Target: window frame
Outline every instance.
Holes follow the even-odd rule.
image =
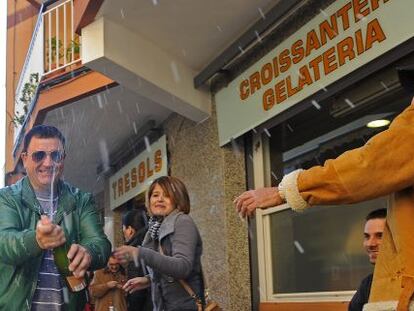
[[[289,209],[287,204],[264,209],[256,209],[256,226],[259,279],[260,293],[260,303],[272,302],[283,303],[300,303],[307,302],[311,303],[320,302],[349,302],[356,291],[342,291],[314,292],[283,294],[274,293],[273,283],[274,279],[274,275],[272,265],[272,244],[270,225],[270,215]],[[271,185],[270,174],[266,174],[270,169],[270,152],[268,136],[260,133],[254,133],[252,138],[253,162],[253,176],[255,189]]]

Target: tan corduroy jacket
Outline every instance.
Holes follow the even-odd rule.
[[[120,311],[126,311],[127,309],[126,298],[125,293],[122,289],[117,287],[113,288],[109,288],[106,284],[110,281],[116,281],[122,285],[126,280],[126,276],[122,273],[118,271],[115,275],[105,268],[100,270],[96,271],[93,279],[89,287],[90,294],[95,302],[95,311],[108,311],[110,306],[113,306],[115,310]]]
[[[380,133],[369,140],[363,147],[346,152],[336,159],[326,161],[323,166],[314,167],[308,170],[299,170],[285,176],[279,186],[279,190],[281,195],[294,210],[301,210],[313,205],[320,205],[354,203],[394,193],[393,197],[394,201],[388,212],[387,222],[379,255],[376,262],[373,282],[369,302],[364,306],[364,310],[369,311],[373,310],[388,311],[396,310],[401,311],[414,310],[414,303],[410,304],[414,290],[414,196],[413,192],[414,178],[414,98],[411,105],[405,110],[393,121],[388,130]]]

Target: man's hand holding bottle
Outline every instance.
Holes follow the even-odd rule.
[[[52,249],[62,245],[66,242],[65,235],[63,229],[59,225],[55,224],[50,220],[48,216],[42,215],[40,220],[37,222],[36,229],[36,240],[40,248],[45,250],[48,249]]]
[[[91,256],[87,250],[82,246],[78,244],[65,245],[66,240],[64,231],[62,227],[52,222],[48,216],[42,215],[36,226],[36,240],[40,248],[45,250],[53,248],[54,260],[60,274],[65,277],[69,288],[73,292],[79,291],[85,288],[86,284],[84,277],[88,268],[89,268],[92,260]]]
[[[73,274],[75,277],[80,278],[85,276],[86,272],[90,266],[92,259],[92,258],[90,254],[85,247],[82,246],[78,244],[72,244],[67,254],[68,259],[70,260],[69,269]]]

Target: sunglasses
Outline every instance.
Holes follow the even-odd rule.
[[[26,151],[26,155],[31,156],[32,160],[37,163],[43,161],[49,154],[53,162],[58,163],[62,162],[65,156],[65,153],[62,151],[56,150],[54,151],[36,151],[31,153],[27,153]]]

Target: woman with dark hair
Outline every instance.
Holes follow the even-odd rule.
[[[122,228],[125,241],[125,244],[136,247],[141,246],[147,230],[147,222],[145,210],[145,206],[141,206],[136,209],[131,210],[125,213],[122,218]],[[144,289],[136,291],[127,295],[127,301],[128,311],[148,311],[152,310],[152,302],[149,288],[144,288]],[[136,262],[129,262],[126,268],[127,275],[127,279],[133,279],[137,277],[142,277],[146,275],[146,268],[138,261]]]
[[[123,246],[117,249],[115,253],[116,257],[122,262],[143,260],[151,273],[148,277],[137,278],[130,280],[125,284],[124,289],[128,291],[133,291],[151,285],[154,309],[158,311],[194,311],[198,310],[197,302],[203,304],[204,290],[201,267],[202,241],[198,230],[192,218],[188,215],[190,211],[190,201],[186,187],[177,177],[164,176],[154,180],[147,193],[149,212],[151,216],[149,228],[144,240],[142,247]],[[189,292],[193,292],[195,297],[190,296]]]

